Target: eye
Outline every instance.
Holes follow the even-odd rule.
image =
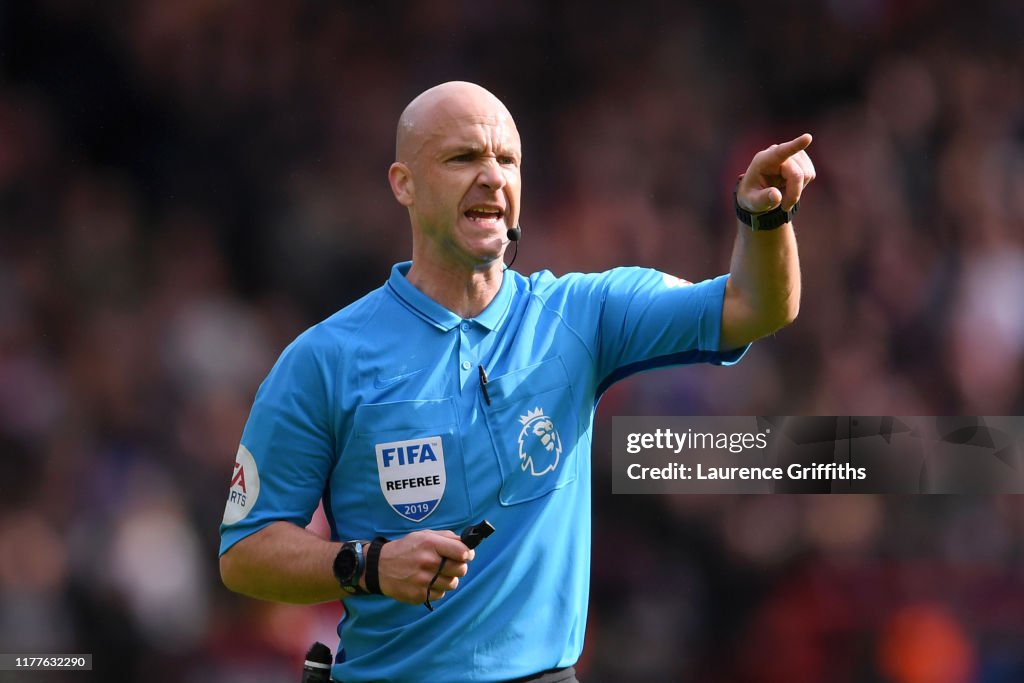
[[[499,155],[497,158],[498,162],[503,165],[517,165],[517,161],[516,158],[510,155]]]
[[[463,152],[452,157],[448,160],[450,161],[462,163],[474,161],[473,160],[475,156],[473,152]]]

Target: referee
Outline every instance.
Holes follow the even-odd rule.
[[[469,82],[448,82],[427,90],[410,102],[397,123],[396,160],[387,175],[394,197],[408,210],[413,236],[412,260],[394,265],[386,284],[301,334],[283,353],[259,389],[238,449],[221,532],[221,576],[229,589],[258,598],[301,604],[343,599],[345,609],[332,676],[335,681],[576,681],[574,666],[583,646],[589,591],[592,424],[597,401],[611,384],[634,373],[666,366],[702,362],[726,365],[738,361],[750,342],[789,323],[797,313],[800,291],[798,258],[791,220],[804,187],[815,178],[806,135],[757,153],[736,188],[738,231],[729,274],[695,284],[654,270],[634,267],[557,277],[546,271],[527,276],[503,268],[505,249],[520,236],[522,144],[511,114],[493,94]],[[457,532],[486,518],[497,530],[474,551],[463,545]],[[330,542],[304,530],[321,499],[332,531]]]

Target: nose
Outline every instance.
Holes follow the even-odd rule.
[[[492,157],[487,157],[483,159],[483,165],[480,171],[477,179],[478,183],[489,190],[494,191],[499,190],[505,186],[507,182],[503,170],[497,160]]]

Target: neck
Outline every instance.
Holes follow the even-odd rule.
[[[466,270],[442,267],[438,264],[423,260],[414,260],[407,276],[408,281],[429,297],[449,310],[463,318],[472,318],[480,314],[494,298],[500,288],[503,277],[502,261],[497,261],[483,268]]]

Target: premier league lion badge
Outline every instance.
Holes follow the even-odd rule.
[[[522,428],[518,436],[519,455],[523,471],[529,470],[533,476],[541,476],[556,469],[562,450],[562,441],[550,417],[546,416],[539,406],[519,418]]]

